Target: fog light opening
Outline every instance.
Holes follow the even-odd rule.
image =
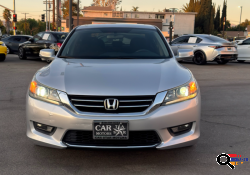
[[[51,135],[55,132],[56,128],[56,127],[51,126],[47,125],[41,123],[33,122],[35,130],[42,133],[49,135]]]
[[[175,136],[178,135],[180,135],[186,133],[190,131],[192,127],[192,123],[188,123],[186,124],[185,124],[169,128],[170,133]]]

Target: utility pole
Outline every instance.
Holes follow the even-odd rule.
[[[16,35],[16,29],[15,31],[16,23],[16,22],[13,23],[14,31],[13,29],[13,34]],[[13,0],[14,12],[15,15],[15,0]]]
[[[28,13],[23,13],[21,14],[25,14],[25,34],[27,34],[27,28],[26,23],[27,25],[26,20],[26,14],[30,14]]]
[[[57,4],[56,2],[57,6],[57,31],[59,26],[61,28],[60,22],[61,18],[60,20],[60,14],[59,9],[60,11],[59,4],[60,3],[62,2],[58,2],[61,0],[57,0]]]
[[[79,24],[79,0],[78,0],[77,5],[77,27]]]
[[[46,4],[46,10],[43,11],[46,11],[46,31],[49,30],[50,30],[50,11],[51,11],[53,10],[50,10],[51,6],[52,3],[53,5],[53,1],[49,1],[47,0],[42,2],[45,4]],[[49,9],[48,11],[47,9],[47,5],[49,5]],[[49,12],[49,15],[47,19],[47,16],[47,12]],[[49,23],[48,25],[48,21],[49,19]]]
[[[178,8],[169,8],[173,10],[173,14],[171,18],[171,25],[170,23],[171,27],[170,25],[171,31],[171,37],[172,35],[171,39],[170,43],[174,37],[174,30],[175,16],[175,10],[178,10]]]
[[[72,29],[72,0],[69,0],[69,33]]]
[[[172,37],[173,22],[171,21],[170,21],[169,34],[169,44],[171,44],[172,40],[173,35]]]
[[[52,30],[55,31],[55,25],[56,27],[55,22],[55,0],[53,0],[53,26],[52,24],[53,28]]]
[[[46,1],[46,32],[48,30],[47,17],[47,0]]]

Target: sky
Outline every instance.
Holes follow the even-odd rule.
[[[165,8],[178,8],[180,9],[184,6],[182,5],[189,2],[189,0],[121,0],[123,1],[121,5],[123,10],[128,11],[132,10],[132,6],[137,6],[139,7],[139,11],[155,11],[162,10]],[[24,14],[21,13],[30,13],[26,15],[27,18],[31,18],[40,19],[40,15],[43,14],[46,7],[44,3],[42,2],[46,0],[15,0],[16,6],[16,10],[18,19],[24,18]],[[242,16],[242,20],[243,22],[246,18],[250,20],[250,12],[249,8],[250,4],[250,0],[227,0],[228,2],[228,11],[227,15],[228,21],[229,19],[232,24],[239,24],[240,18],[240,8],[237,7],[239,6],[243,6]],[[13,0],[0,0],[0,5],[2,5],[8,8],[13,9]],[[81,2],[81,7],[85,6],[89,6],[93,0],[80,0]],[[220,5],[222,6],[224,0],[213,0],[213,1],[217,6]],[[0,9],[0,18],[2,21],[2,11],[4,10],[1,6]]]

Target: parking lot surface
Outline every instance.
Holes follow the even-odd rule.
[[[0,174],[35,174],[39,175],[50,174],[141,174],[183,174],[187,175],[192,174],[239,174],[244,175],[250,173],[250,161],[237,166],[235,170],[231,170],[228,166],[219,166],[216,161],[217,155],[222,153],[233,154],[240,154],[242,157],[250,159],[250,66],[250,62],[242,63],[232,62],[226,65],[219,65],[216,63],[210,63],[203,66],[199,66],[189,63],[182,63],[182,65],[190,69],[195,76],[199,84],[201,90],[202,104],[201,129],[201,136],[199,141],[195,146],[191,147],[161,151],[153,149],[129,150],[71,149],[61,150],[37,146],[34,145],[26,136],[25,105],[25,98],[29,84],[35,72],[40,68],[48,64],[37,59],[19,60],[16,55],[10,54],[4,62],[0,62]]]

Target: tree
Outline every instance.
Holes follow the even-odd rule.
[[[94,6],[98,6],[105,7],[113,6],[113,7],[115,10],[118,4],[119,6],[122,2],[122,0],[93,0],[93,2]]]
[[[16,24],[19,31],[23,31],[23,34],[36,35],[34,34],[38,33],[42,31],[45,31],[46,25],[44,22],[42,22],[39,20],[32,19],[28,18],[25,22],[25,19],[22,19],[17,22],[17,24]]]
[[[250,26],[250,22],[247,18],[245,21],[240,24],[240,27],[244,29],[245,31],[245,27],[246,29],[249,24]]]
[[[226,22],[227,18],[227,2],[228,1],[224,0],[222,12],[221,23],[221,31],[223,31],[224,20],[224,18]]]
[[[215,14],[216,5],[211,1],[213,0],[190,0],[190,2],[183,5],[182,10],[185,12],[196,12],[195,25],[195,33],[202,33],[211,34],[215,33],[220,32],[222,27],[220,26],[224,23],[221,23],[222,18],[226,17],[227,5],[227,4],[226,0],[224,0],[223,9],[223,14],[222,12],[223,17],[220,18],[220,5],[217,9],[217,11]]]
[[[10,26],[11,12],[7,9],[6,8],[3,12],[3,18],[5,19],[7,32],[9,34],[10,27],[9,24]]]
[[[182,10],[185,12],[195,12],[199,13],[200,11],[201,6],[201,2],[202,1],[198,0],[193,1],[195,0],[190,0],[190,3],[185,3],[187,4],[183,5]]]
[[[4,34],[6,33],[6,29],[1,20],[0,21],[0,29],[3,35]]]
[[[66,19],[67,16],[69,16],[69,0],[65,0],[63,4],[62,5],[63,18]],[[72,3],[72,16],[77,16],[77,4],[76,0],[73,0]],[[79,14],[79,16],[84,16],[81,14]],[[80,6],[79,9],[81,9]]]
[[[214,33],[214,25],[215,11],[215,6],[217,5],[213,4],[211,8],[211,13],[210,22],[209,26],[210,24],[210,33]]]
[[[221,31],[220,28],[221,30],[220,23],[220,6],[218,6],[216,16],[214,22],[214,29],[219,32]]]
[[[133,6],[132,9],[132,11],[136,11],[134,12],[139,11],[138,9],[140,8],[138,7]]]

